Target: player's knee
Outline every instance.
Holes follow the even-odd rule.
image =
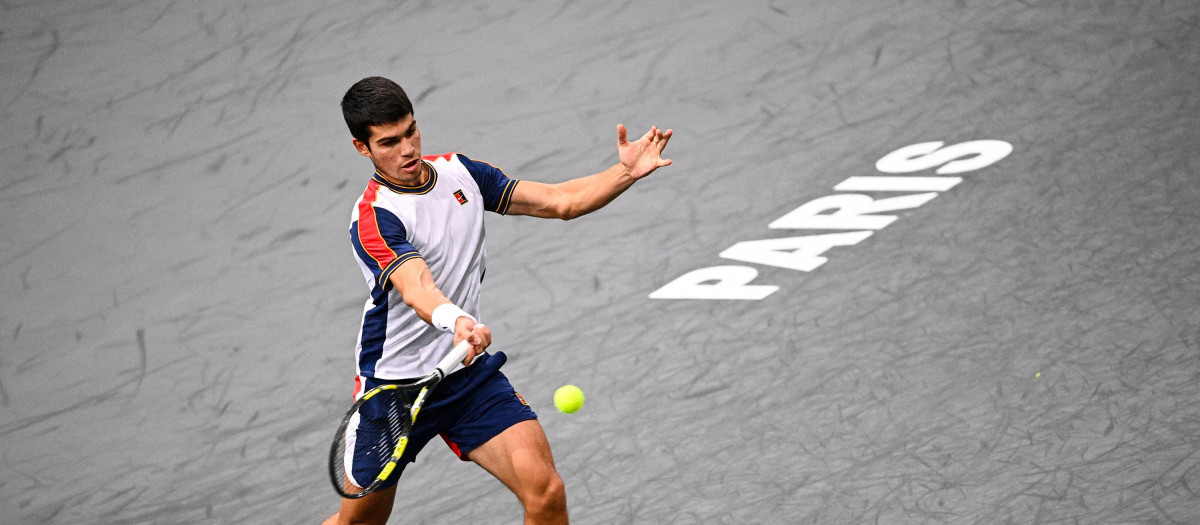
[[[377,518],[370,518],[348,519],[338,523],[343,523],[347,525],[378,525],[386,523],[387,518],[385,517],[381,519]]]
[[[544,498],[548,501],[552,502],[555,506],[560,506],[565,508],[566,502],[566,494],[565,485],[562,479],[556,473],[545,490],[544,494]]]
[[[322,525],[380,525],[387,523],[388,515],[376,516],[346,516],[340,512],[331,516],[322,523]]]
[[[560,476],[555,472],[549,475],[542,483],[538,484],[536,489],[529,494],[525,502],[527,512],[534,515],[551,515],[566,514],[566,496],[565,485]]]

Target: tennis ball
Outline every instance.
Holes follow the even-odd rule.
[[[573,413],[580,409],[583,405],[585,400],[583,392],[576,385],[565,385],[556,390],[554,396],[554,404],[562,413]]]

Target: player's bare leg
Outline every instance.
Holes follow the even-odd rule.
[[[389,488],[378,490],[359,499],[343,499],[339,512],[326,519],[321,525],[382,525],[386,523],[391,513],[395,497],[396,485]]]
[[[568,524],[565,487],[555,467],[551,451],[544,431],[537,420],[527,420],[512,426],[469,453],[468,457],[503,482],[518,498],[524,507],[526,524]]]

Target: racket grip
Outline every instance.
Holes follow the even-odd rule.
[[[437,365],[437,369],[441,374],[443,378],[460,363],[461,363],[467,354],[470,348],[470,344],[464,339],[454,347]]]

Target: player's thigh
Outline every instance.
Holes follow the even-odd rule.
[[[558,480],[558,476],[549,444],[543,429],[537,419],[530,419],[515,424],[468,453],[468,459],[478,464],[501,481],[520,496],[522,490],[538,490]]]
[[[386,523],[391,513],[393,507],[396,489],[395,485],[391,487],[378,490],[359,499],[343,499],[338,514],[325,521],[324,525],[373,525]]]

